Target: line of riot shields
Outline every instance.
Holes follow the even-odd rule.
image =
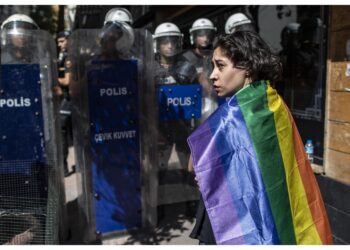
[[[114,30],[76,30],[70,40],[70,67],[67,71],[71,77],[71,88],[74,144],[76,153],[80,220],[87,243],[102,234],[157,224],[159,208],[164,205],[198,200],[199,192],[193,177],[187,170],[189,151],[186,138],[217,106],[216,98],[209,83],[210,58],[199,63],[190,63],[181,51],[174,66],[163,69],[153,51],[152,36],[147,30],[134,30],[132,46],[115,52]],[[31,30],[18,34],[14,34],[2,30],[0,100],[1,133],[0,158],[1,197],[0,234],[2,242],[6,243],[26,233],[24,243],[54,244],[58,242],[58,220],[63,212],[62,155],[56,99],[52,92],[57,74],[53,58],[55,58],[53,39],[45,31]]]
[[[208,79],[211,71],[210,56],[202,60],[191,60],[185,51],[180,51],[171,67],[163,67],[153,49],[153,37],[146,29],[134,29],[131,37],[124,38],[111,27],[93,30],[77,30],[70,36],[67,74],[71,80],[70,92],[72,103],[73,138],[76,158],[79,223],[86,242],[95,241],[101,235],[147,226],[155,226],[161,218],[162,208],[170,204],[191,202],[199,200],[199,191],[193,176],[187,169],[190,153],[187,143],[187,138],[193,130],[217,108],[218,102]],[[68,226],[65,217],[63,182],[63,162],[60,129],[58,98],[52,92],[57,80],[54,40],[46,31],[28,30],[18,33],[1,30],[0,134],[0,239],[2,244],[58,244],[61,232]]]
[[[45,31],[20,29],[16,30],[1,29],[1,36],[0,101],[0,236],[0,244],[58,244],[63,232],[65,220],[62,166],[62,154],[60,143],[58,116],[58,100],[52,95],[52,89],[57,78],[57,74],[55,62],[55,44],[51,35]]]
[[[119,45],[120,34],[112,29],[100,29],[92,30],[84,29],[73,32],[69,40],[69,52],[71,83],[73,138],[76,154],[76,163],[78,179],[81,184],[78,192],[79,198],[80,216],[86,242],[93,241],[101,236],[144,226],[156,226],[161,217],[162,207],[171,204],[195,201],[199,200],[199,191],[193,176],[188,170],[188,163],[190,155],[187,138],[193,130],[217,108],[218,101],[209,80],[211,69],[211,51],[207,51],[208,57],[195,63],[187,59],[185,51],[181,50],[172,66],[164,68],[154,52],[152,35],[145,29],[134,29],[132,46]]]

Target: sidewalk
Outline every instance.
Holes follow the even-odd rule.
[[[158,227],[152,230],[141,229],[122,234],[113,234],[102,237],[102,244],[105,245],[198,245],[198,241],[190,238],[189,235],[194,225],[195,219],[185,215],[183,206],[176,204],[174,205],[168,206],[163,218],[159,223]],[[79,223],[76,221],[77,201],[77,174],[75,173],[65,178],[65,186],[68,223],[71,227],[70,229],[71,237],[62,243],[70,245],[83,244],[82,238],[78,231],[74,227]],[[69,169],[72,170],[72,165],[74,165],[74,152],[71,146],[69,150],[68,161]]]

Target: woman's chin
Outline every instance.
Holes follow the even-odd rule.
[[[220,97],[224,97],[224,94],[222,92],[218,91],[216,91],[217,96]]]
[[[218,96],[223,98],[231,96],[231,94],[229,93],[225,93],[221,92],[216,94],[218,95]]]

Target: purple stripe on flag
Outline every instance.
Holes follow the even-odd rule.
[[[205,206],[211,219],[213,231],[217,244],[220,244],[232,238],[233,235],[242,235],[242,231],[239,224],[232,228],[232,221],[238,221],[237,213],[232,200],[229,188],[225,179],[224,171],[221,165],[221,160],[216,147],[215,141],[212,140],[213,137],[208,123],[205,123],[196,130],[196,136],[192,136],[188,141],[191,148],[194,165],[196,166],[195,171],[199,186],[204,199]],[[216,209],[219,204],[225,204],[220,209]],[[207,152],[208,145],[211,145],[211,150]],[[236,244],[244,244],[243,238],[241,242]],[[220,211],[220,215],[216,213]]]

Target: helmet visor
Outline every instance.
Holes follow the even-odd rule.
[[[179,53],[182,49],[182,37],[180,36],[163,36],[165,37],[160,37],[156,38],[157,40],[157,52],[161,54],[162,56],[169,57],[173,56]]]
[[[13,30],[15,33],[18,30],[35,30],[39,28],[35,25],[31,23],[20,21],[13,21],[15,22],[10,22],[6,24],[5,24],[3,28],[7,30]]]
[[[215,35],[215,31],[211,29],[200,29],[202,30],[197,30],[193,31],[193,37],[196,47],[205,48],[206,48],[212,45]]]
[[[19,49],[24,48],[29,46],[29,44],[33,42],[33,32],[32,30],[28,30],[21,28],[16,29],[3,30],[2,33],[2,45],[11,46],[13,46],[13,48],[17,48]]]
[[[129,25],[125,23],[113,22],[108,22],[104,26],[100,35],[101,41],[101,45],[104,50],[116,50],[120,52],[124,50],[128,50],[132,46],[134,39],[134,35],[132,29]]]

